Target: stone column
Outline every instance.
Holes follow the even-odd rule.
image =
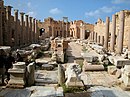
[[[21,43],[23,46],[25,42],[24,41],[25,36],[24,38],[25,35],[24,30],[24,14],[26,13],[20,12],[21,18],[21,23],[20,21],[21,29],[21,33],[19,34],[19,38],[21,38]]]
[[[95,39],[95,32],[93,32],[93,43]]]
[[[114,50],[115,40],[116,26],[116,15],[113,15],[112,18],[112,27],[111,38],[110,45],[110,49],[113,53]]]
[[[64,27],[64,19],[62,22],[62,37],[64,37],[64,32],[65,34]]]
[[[36,19],[34,17],[33,22],[32,28],[33,38],[33,42],[35,42],[35,21]]]
[[[119,34],[118,39],[117,50],[117,54],[121,55],[120,54],[122,53],[123,45],[124,31],[124,22],[125,18],[124,20],[125,16],[124,11],[121,11],[119,15]]]
[[[33,42],[33,38],[32,27],[32,17],[29,17],[29,32],[31,37],[30,38],[30,42],[32,43]]]
[[[78,34],[77,30],[78,32],[78,27],[76,27],[75,30],[75,38],[76,40],[78,38]]]
[[[3,3],[3,1],[1,0],[0,3],[2,5],[0,11],[0,44],[2,47],[3,43],[3,33],[2,28],[3,24],[2,26],[3,22],[2,15],[3,11],[2,10],[4,6]]]
[[[29,42],[29,24],[28,19],[28,15],[25,15],[25,22],[26,32],[25,36],[26,35],[25,39],[26,38],[25,40],[27,41],[25,42],[28,46]]]
[[[36,19],[35,24],[35,42],[37,42],[38,38],[38,21]]]
[[[108,46],[109,34],[109,23],[110,19],[111,18],[107,17],[106,18],[105,30],[105,34],[104,47],[107,51],[108,50]]]
[[[101,42],[100,42],[103,46],[104,44],[104,36],[101,36]]]
[[[81,24],[80,27],[80,38],[81,40],[85,39],[85,35],[84,24]]]
[[[97,42],[99,45],[101,41],[100,40],[100,35],[98,35]]]
[[[55,28],[56,27],[52,26],[52,37],[55,38]],[[63,32],[62,31],[62,33],[63,33]]]
[[[97,42],[97,33],[95,32],[94,38],[94,42],[98,43]]]
[[[89,35],[89,39],[91,42],[92,37],[91,33],[92,34],[90,31]]]
[[[12,42],[11,29],[11,9],[12,7],[11,6],[7,6],[6,9],[6,17],[7,23],[6,32],[7,30],[6,35],[4,41],[5,45],[7,45],[12,46]]]
[[[14,17],[15,27],[14,40],[15,46],[19,46],[18,45],[20,46],[19,40],[20,41],[19,37],[18,26],[18,10],[16,10],[18,9],[14,10]]]

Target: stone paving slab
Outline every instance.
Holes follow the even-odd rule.
[[[130,92],[119,90],[115,88],[111,88],[99,86],[96,86],[92,87],[88,90],[92,92],[91,95],[91,97],[130,97]]]
[[[45,84],[49,84],[52,83],[50,84],[55,83],[53,84],[57,83],[58,83],[58,79],[57,78],[58,74],[57,70],[55,71],[50,71],[42,70],[38,70],[35,74],[35,80],[36,84],[39,83],[43,84],[41,83]]]
[[[49,87],[37,86],[33,86],[27,89],[31,90],[29,91],[33,91],[32,95],[29,97],[57,97],[58,96],[63,97],[63,89],[61,87],[57,88],[53,87]]]
[[[111,75],[110,76],[107,72],[103,71],[95,71],[91,72],[84,72],[81,74],[81,78],[83,81],[85,85],[99,85],[106,86],[110,87],[116,84],[117,78],[115,76]]]
[[[13,89],[9,88],[11,89],[7,88],[5,89],[3,89],[0,93],[0,97],[30,97],[31,93],[31,91],[27,89]]]

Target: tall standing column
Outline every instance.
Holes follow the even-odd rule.
[[[100,40],[100,35],[98,35],[97,42],[99,45],[101,41],[100,42],[101,38]]]
[[[30,42],[32,43],[33,42],[33,38],[32,27],[32,17],[29,17],[29,32],[31,37],[30,38]]]
[[[92,38],[92,32],[90,32],[89,35],[89,39],[91,42]]]
[[[94,38],[94,42],[98,43],[97,42],[97,33],[95,32]]]
[[[15,46],[19,46],[18,45],[20,46],[20,42],[19,44],[20,39],[18,37],[19,34],[18,29],[18,10],[16,10],[18,9],[14,10],[14,16],[15,28],[14,40]]]
[[[62,22],[62,37],[64,37],[65,30],[64,29],[64,19]]]
[[[92,35],[93,38],[92,39],[94,43],[94,37],[95,39],[94,35],[95,37],[95,32],[93,32],[93,37]]]
[[[125,18],[124,20],[125,14],[124,16],[124,11],[121,11],[119,15],[119,34],[118,39],[117,50],[117,54],[121,55],[120,54],[122,53],[123,45],[124,31],[124,22]]]
[[[34,17],[33,22],[32,28],[33,38],[33,42],[35,42],[35,21],[36,19]]]
[[[54,27],[53,25],[52,28],[52,38],[55,38]],[[63,32],[62,31],[62,33],[63,33]]]
[[[104,44],[104,36],[101,36],[101,42],[100,42],[103,46]]]
[[[12,46],[12,42],[11,29],[11,9],[12,7],[11,6],[7,6],[6,9],[6,14],[7,26],[6,30],[7,32],[5,37],[4,40],[5,45],[7,45]]]
[[[2,23],[3,25],[2,13],[4,13],[4,9],[3,11],[4,7],[4,3],[3,5],[4,2],[1,0],[0,2],[1,6],[0,13],[0,45],[3,45],[3,31],[2,30],[3,26]]]
[[[19,38],[21,38],[21,43],[23,46],[25,42],[24,41],[25,36],[24,38],[25,35],[24,30],[24,14],[26,13],[20,12],[21,18],[21,23],[20,21],[21,29],[21,33],[19,34]]]
[[[85,33],[84,24],[81,23],[80,28],[80,38],[81,40],[85,39]]]
[[[28,15],[25,15],[25,21],[26,33],[26,39],[25,39],[28,46],[29,40],[29,24],[28,19]]]
[[[109,24],[110,18],[108,17],[106,17],[106,21],[105,28],[106,32],[105,30],[105,34],[104,47],[107,51],[108,49],[108,45],[109,33]]]
[[[110,45],[110,49],[113,53],[114,50],[115,40],[116,26],[116,15],[113,15],[112,18],[112,27],[111,38]]]
[[[36,19],[35,24],[35,42],[37,42],[38,38],[38,21]]]

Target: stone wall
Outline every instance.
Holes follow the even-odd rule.
[[[14,12],[14,17],[11,13],[12,11],[12,7],[10,6],[6,6],[5,8],[4,3],[4,1],[2,0],[0,2],[1,9],[0,7],[0,45],[6,45],[10,46],[14,48],[16,48],[28,45],[32,43],[38,42],[39,38],[38,23],[38,22],[35,18],[35,21],[32,23],[32,21],[31,19],[29,22],[29,18],[31,18],[27,15],[24,16],[24,12],[20,12],[20,19],[18,19],[19,15],[18,17],[19,13],[18,10],[15,9]],[[35,30],[32,30],[32,26],[33,26],[34,26]],[[31,23],[33,24],[34,25],[31,25]],[[25,17],[25,21],[24,18],[24,17]],[[33,39],[31,38],[34,37]]]

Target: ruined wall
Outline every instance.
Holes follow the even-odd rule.
[[[45,30],[47,37],[51,37],[49,36],[56,37],[64,37],[68,36],[69,30],[69,24],[70,26],[69,22],[64,22],[63,24],[63,21],[57,21],[50,17],[49,17],[45,19],[44,20],[44,21],[42,25]]]
[[[105,23],[100,19],[99,18],[97,22],[94,26],[94,32],[98,33],[97,34],[97,35],[104,36],[105,34]]]

